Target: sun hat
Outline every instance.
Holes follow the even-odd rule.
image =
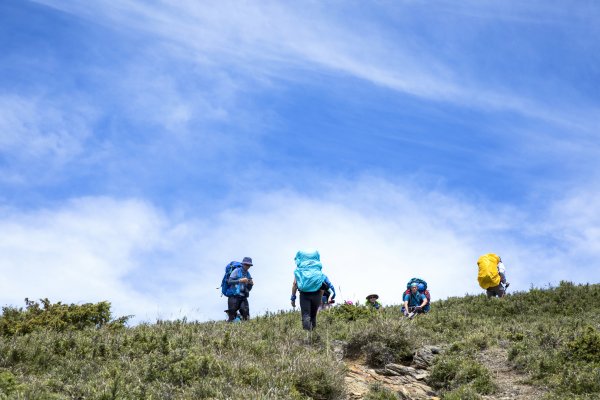
[[[248,257],[244,257],[242,263],[243,264],[252,266],[253,264],[252,262],[252,258]]]
[[[372,298],[378,299],[379,296],[376,294],[371,294],[367,296],[366,298],[368,301],[371,297]]]

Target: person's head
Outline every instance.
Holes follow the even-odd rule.
[[[372,294],[368,296],[367,295],[366,300],[372,303],[375,303],[378,298],[378,295],[376,294]]]
[[[243,266],[245,270],[247,270],[253,265],[252,260],[250,257],[244,257],[242,262],[242,266]]]
[[[413,282],[410,286],[411,293],[416,293],[418,289],[418,284],[415,282]]]

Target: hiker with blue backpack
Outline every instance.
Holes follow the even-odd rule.
[[[241,315],[242,320],[249,320],[249,305],[248,301],[249,293],[252,289],[254,283],[251,275],[248,269],[253,265],[251,257],[244,257],[242,262],[232,262],[227,265],[221,286],[222,294],[228,297],[228,322],[233,322],[238,314]]]
[[[292,287],[291,304],[295,309],[296,303],[296,292],[300,291],[300,305],[303,329],[310,331],[314,330],[316,326],[316,319],[319,308],[322,302],[323,291],[333,285],[324,282],[329,279],[322,273],[322,265],[320,261],[320,255],[318,251],[298,251],[294,259],[297,267],[294,272],[294,281]]]
[[[416,315],[422,313],[427,313],[430,309],[430,294],[427,288],[427,283],[423,280],[419,278],[412,278],[407,284],[407,289],[404,293],[403,298],[404,303],[402,309],[403,314],[407,317],[412,318]]]

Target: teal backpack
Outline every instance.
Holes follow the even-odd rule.
[[[297,267],[294,272],[295,277],[298,289],[302,292],[313,292],[318,291],[326,278],[322,271],[322,265],[320,261],[320,256],[318,252],[319,251],[309,252],[298,251],[295,257],[295,260]]]

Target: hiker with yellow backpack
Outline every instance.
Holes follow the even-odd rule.
[[[480,286],[486,290],[488,298],[495,297],[504,297],[506,290],[510,284],[506,281],[505,268],[500,256],[491,253],[480,256],[477,262],[479,271],[478,272],[478,281]]]

